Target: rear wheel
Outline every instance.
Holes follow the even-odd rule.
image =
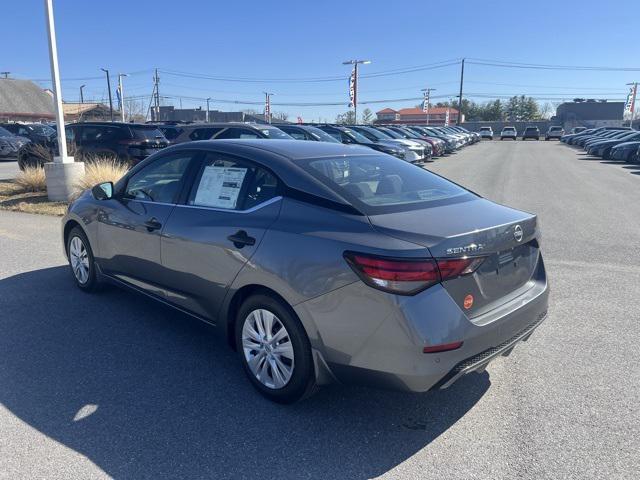
[[[296,316],[291,312],[289,307],[271,296],[261,294],[247,298],[239,310],[236,320],[236,346],[246,373],[254,387],[266,398],[279,403],[294,403],[312,394],[315,390],[315,377],[310,343],[302,325]]]

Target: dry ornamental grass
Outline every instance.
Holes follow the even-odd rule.
[[[126,165],[111,157],[104,156],[92,158],[90,161],[85,160],[85,173],[81,180],[76,183],[76,187],[82,191],[104,182],[116,182],[127,172],[128,168]]]
[[[44,168],[40,167],[27,167],[17,175],[15,182],[21,189],[24,192],[35,192],[46,191],[46,181]]]

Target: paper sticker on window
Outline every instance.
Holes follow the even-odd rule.
[[[207,166],[204,170],[196,194],[194,201],[195,205],[207,206],[219,208],[232,209],[236,208],[239,194],[247,169],[241,168]]]

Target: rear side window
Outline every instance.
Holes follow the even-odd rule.
[[[164,140],[165,138],[162,132],[158,128],[154,127],[131,126],[130,129],[134,137],[134,138],[142,140]]]
[[[242,128],[230,127],[215,137],[218,139],[254,139],[263,138],[258,133],[250,129],[246,128]]]
[[[179,128],[162,128],[160,129],[164,135],[166,139],[171,140],[172,140],[178,137],[183,131],[183,129]]]
[[[208,140],[212,138],[212,136],[223,129],[222,127],[210,127],[208,128],[200,128],[194,129],[189,135],[190,140]]]
[[[386,156],[367,155],[362,156],[300,160],[298,164],[306,171],[344,198],[351,201],[354,206],[366,214],[377,214],[408,210],[472,198],[470,192],[432,173],[401,160]]]
[[[244,160],[218,153],[208,152],[205,157],[190,193],[188,201],[189,205],[199,206],[230,210],[246,210],[256,206],[278,195],[278,182],[275,176],[267,170]]]
[[[121,129],[117,127],[105,126],[84,126],[82,129],[82,142],[104,142],[113,140],[121,137]]]

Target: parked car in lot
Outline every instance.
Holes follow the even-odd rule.
[[[502,130],[500,136],[500,140],[504,140],[505,138],[509,138],[515,140],[517,140],[517,132],[515,127],[511,126],[505,126]]]
[[[594,144],[609,140],[620,138],[624,137],[629,134],[630,130],[611,130],[607,131],[604,131],[596,135],[578,140],[574,143],[585,148],[584,149],[588,151]]]
[[[587,130],[581,134],[578,134],[575,138],[571,139],[569,143],[573,145],[581,146],[585,146],[588,142],[592,141],[597,141],[602,138],[610,138],[613,136],[622,134],[626,131],[630,131],[630,127],[602,127],[595,129],[587,134]]]
[[[265,124],[232,122],[227,123],[194,123],[177,126],[159,127],[160,128],[179,128],[180,132],[173,136],[172,143],[177,144],[185,142],[192,141],[215,139],[286,139],[290,140],[292,137],[275,126]]]
[[[539,140],[540,135],[539,128],[535,126],[527,126],[524,131],[522,136],[522,140],[531,139]]]
[[[28,139],[35,144],[41,145],[51,150],[57,149],[56,131],[48,125],[36,123],[34,124],[10,123],[2,123],[0,126],[15,135]]]
[[[559,126],[550,126],[546,133],[545,134],[545,141],[547,141],[554,138],[559,140],[565,133],[563,127]]]
[[[570,133],[573,134],[577,134],[582,132],[586,130],[588,128],[584,127],[575,127],[573,128],[572,128]]]
[[[368,126],[355,125],[350,127],[373,142],[393,146],[398,146],[405,149],[405,154],[404,159],[414,163],[422,163],[431,157],[431,149],[426,150],[424,144],[415,140],[405,139],[395,139],[380,131]]]
[[[444,155],[446,149],[446,145],[444,140],[435,136],[425,128],[421,126],[408,126],[408,128],[417,133],[423,139],[427,141],[431,144],[432,148],[432,157],[438,157]]]
[[[618,160],[633,163],[636,161],[637,152],[640,147],[640,141],[630,141],[621,143],[612,147],[609,156],[609,158],[613,160]]]
[[[404,160],[405,156],[405,151],[404,147],[379,144],[373,142],[361,134],[350,128],[336,125],[318,125],[319,128],[332,136],[342,143],[352,145],[362,145],[370,148],[396,157]]]
[[[480,133],[479,131],[481,138],[487,138],[491,140],[493,139],[493,131],[491,127],[480,127]]]
[[[18,153],[21,147],[31,142],[28,138],[18,136],[0,126],[0,158],[14,158],[18,156]]]
[[[340,143],[337,139],[320,129],[311,125],[275,124],[274,126],[278,128],[293,138],[298,140],[315,141],[321,141],[333,143]]]
[[[150,155],[168,146],[168,142],[160,130],[155,125],[116,122],[86,122],[67,125],[65,129],[68,143],[74,143],[78,156],[105,155],[112,156],[127,164],[134,165],[143,160]]]
[[[527,340],[546,317],[548,300],[546,273],[540,250],[537,216],[490,202],[426,170],[362,146],[288,140],[255,140],[200,141],[172,146],[133,167],[119,182],[99,184],[72,203],[63,219],[63,241],[74,281],[81,290],[92,291],[104,281],[134,290],[212,324],[236,352],[250,382],[265,398],[288,404],[311,394],[317,386],[337,380],[419,392],[447,387],[467,373],[483,370],[492,359],[509,354],[520,341]]]
[[[588,151],[589,154],[599,156],[605,159],[609,159],[611,150],[614,146],[628,142],[640,141],[640,132],[635,131],[630,133],[627,132],[623,135],[618,135],[613,138],[603,140],[594,143],[589,146]]]
[[[391,128],[400,135],[406,140],[419,143],[424,149],[425,153],[425,159],[431,159],[433,155],[433,141],[425,134],[421,132],[415,130],[403,125],[404,126],[395,126]]]

